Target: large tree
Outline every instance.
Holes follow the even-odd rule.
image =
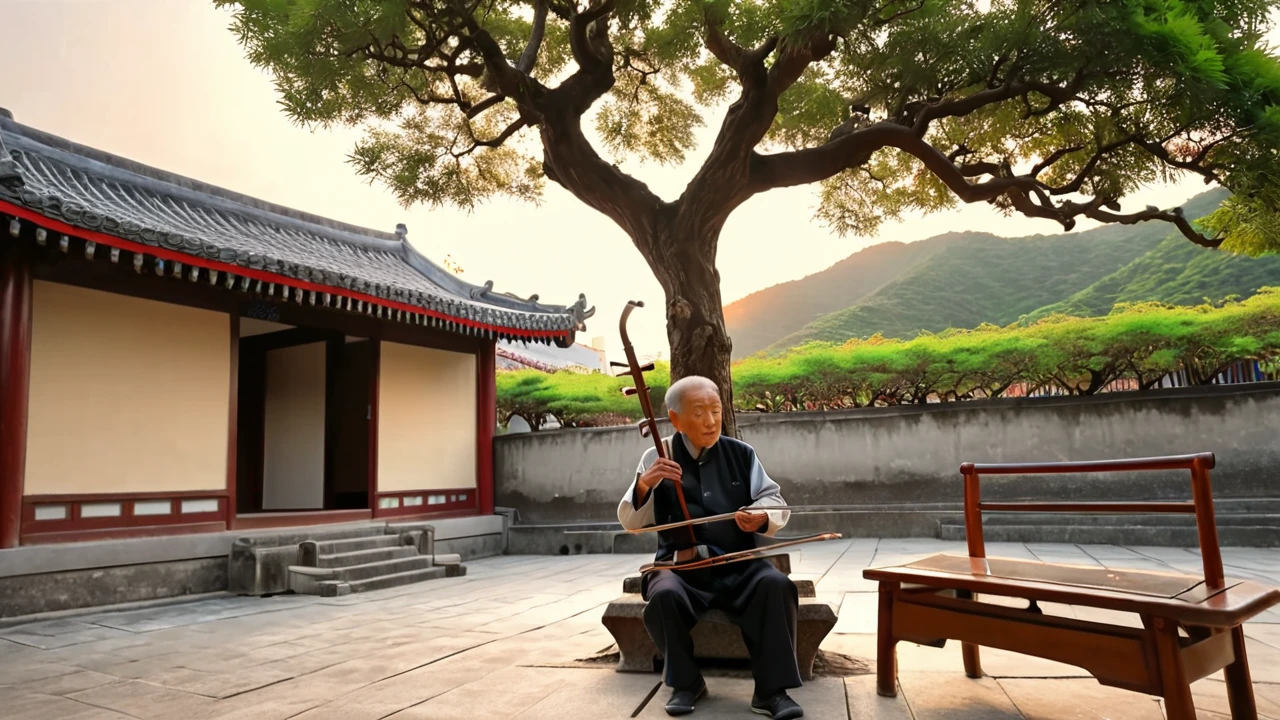
[[[386,183],[402,202],[471,206],[491,195],[536,199],[548,178],[617,223],[633,241],[665,291],[672,377],[705,374],[724,388],[726,432],[736,434],[729,377],[730,342],[723,320],[715,253],[720,232],[733,210],[759,193],[782,187],[821,183],[819,217],[839,232],[872,233],[886,219],[977,202],[1072,228],[1080,217],[1107,223],[1169,222],[1193,243],[1253,254],[1280,249],[1280,185],[1275,172],[1280,136],[1280,66],[1262,43],[1275,0],[587,0],[412,0],[213,0],[234,10],[234,28],[253,62],[273,73],[286,112],[298,122],[363,124],[369,129],[351,156],[359,172]],[[682,163],[706,112],[726,107],[715,142],[679,198],[665,201],[614,163],[630,155]],[[1191,174],[1234,192],[1216,214],[1195,225],[1176,208],[1122,208],[1120,201],[1138,187]],[[607,158],[587,138],[583,120],[593,123]]]

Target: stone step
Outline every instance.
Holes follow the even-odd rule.
[[[432,560],[429,556],[414,555],[409,557],[399,558],[343,567],[333,568],[334,574],[333,579],[341,580],[349,583],[377,577],[430,568],[434,565]]]
[[[431,569],[434,567],[431,557],[416,555],[408,557],[342,567],[314,567],[297,565],[288,567],[288,588],[299,594],[321,594],[321,589],[325,583],[354,583],[384,576],[388,576]],[[459,564],[439,567],[442,577],[447,573],[454,575],[466,574],[462,565]]]
[[[388,548],[400,546],[401,542],[399,535],[376,535],[372,536],[317,542],[319,555],[330,555],[379,548]]]
[[[319,556],[317,566],[323,568],[341,568],[403,558],[418,556],[417,550],[411,546],[394,546],[365,549]]]
[[[350,588],[350,592],[362,592],[402,586],[424,581],[447,577],[447,571],[445,567],[429,567],[427,568],[413,570],[352,581],[344,583]]]
[[[983,537],[986,542],[1015,542],[1124,545],[1135,546],[1193,547],[1199,545],[1196,527],[1124,525],[1120,526],[1040,525],[989,525],[984,522]],[[1280,527],[1268,525],[1218,525],[1219,542],[1221,546],[1242,547],[1280,547]],[[964,524],[941,524],[939,539],[953,541],[966,540]]]

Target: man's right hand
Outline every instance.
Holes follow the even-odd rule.
[[[647,498],[650,491],[664,479],[670,479],[678,482],[682,475],[682,470],[679,464],[669,459],[659,458],[640,475],[637,481],[637,488],[639,492],[639,502],[643,503]]]

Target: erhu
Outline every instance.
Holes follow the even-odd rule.
[[[636,356],[627,332],[626,323],[634,309],[644,307],[642,301],[628,301],[620,319],[620,334],[627,363],[612,362],[611,366],[627,368],[621,375],[630,375],[635,383],[633,387],[623,388],[624,395],[638,395],[644,418],[637,424],[642,436],[652,438],[658,458],[668,459],[668,454],[660,435],[649,392],[643,373],[655,368],[652,362],[641,366]],[[645,573],[663,569],[691,569],[747,560],[764,556],[766,550],[823,540],[838,539],[842,536],[837,533],[821,533],[821,534],[787,540],[752,550],[741,551],[685,563],[675,563],[669,561],[650,563],[643,566],[640,572]],[[692,519],[688,510],[681,482],[668,479],[674,484],[684,521],[640,529],[632,532],[652,532],[683,527],[687,529],[691,543],[698,544],[692,526],[709,522],[726,521],[734,518],[734,513]],[[794,509],[786,506],[770,506],[766,509]]]
[[[651,397],[643,373],[654,369],[653,363],[640,365],[630,341],[626,326],[628,318],[633,310],[644,306],[642,301],[629,301],[621,314],[619,330],[627,363],[610,363],[614,366],[628,368],[620,375],[629,374],[632,378],[635,386],[622,389],[625,396],[638,395],[644,418],[637,424],[642,436],[652,438],[654,443],[658,458],[669,459],[659,432],[657,421],[653,410]],[[686,522],[692,522],[683,491],[682,482],[676,480],[666,479],[674,484],[681,511]],[[696,544],[697,540],[691,524],[686,526],[691,543]]]

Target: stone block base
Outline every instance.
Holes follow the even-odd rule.
[[[602,622],[612,635],[619,649],[618,672],[653,672],[655,660],[661,656],[643,624],[643,614],[646,603],[640,595],[641,576],[624,578],[624,594],[606,608]],[[795,581],[799,596],[796,656],[802,679],[809,681],[820,644],[836,623],[837,615],[830,605],[816,600],[814,583],[809,580]],[[723,611],[713,610],[705,614],[691,632],[695,657],[702,659],[748,659],[749,655],[740,631]],[[789,575],[791,567],[789,553],[765,556],[782,573]]]
[[[647,603],[638,595],[626,594],[609,604],[601,621],[614,638],[620,652],[618,672],[653,672],[655,660],[661,656],[643,624],[643,612]],[[713,610],[705,614],[692,631],[695,657],[702,659],[745,659],[749,656],[740,631],[723,611]],[[802,599],[798,608],[796,657],[802,679],[812,679],[813,665],[820,645],[835,624],[838,617],[829,604],[811,599]]]

